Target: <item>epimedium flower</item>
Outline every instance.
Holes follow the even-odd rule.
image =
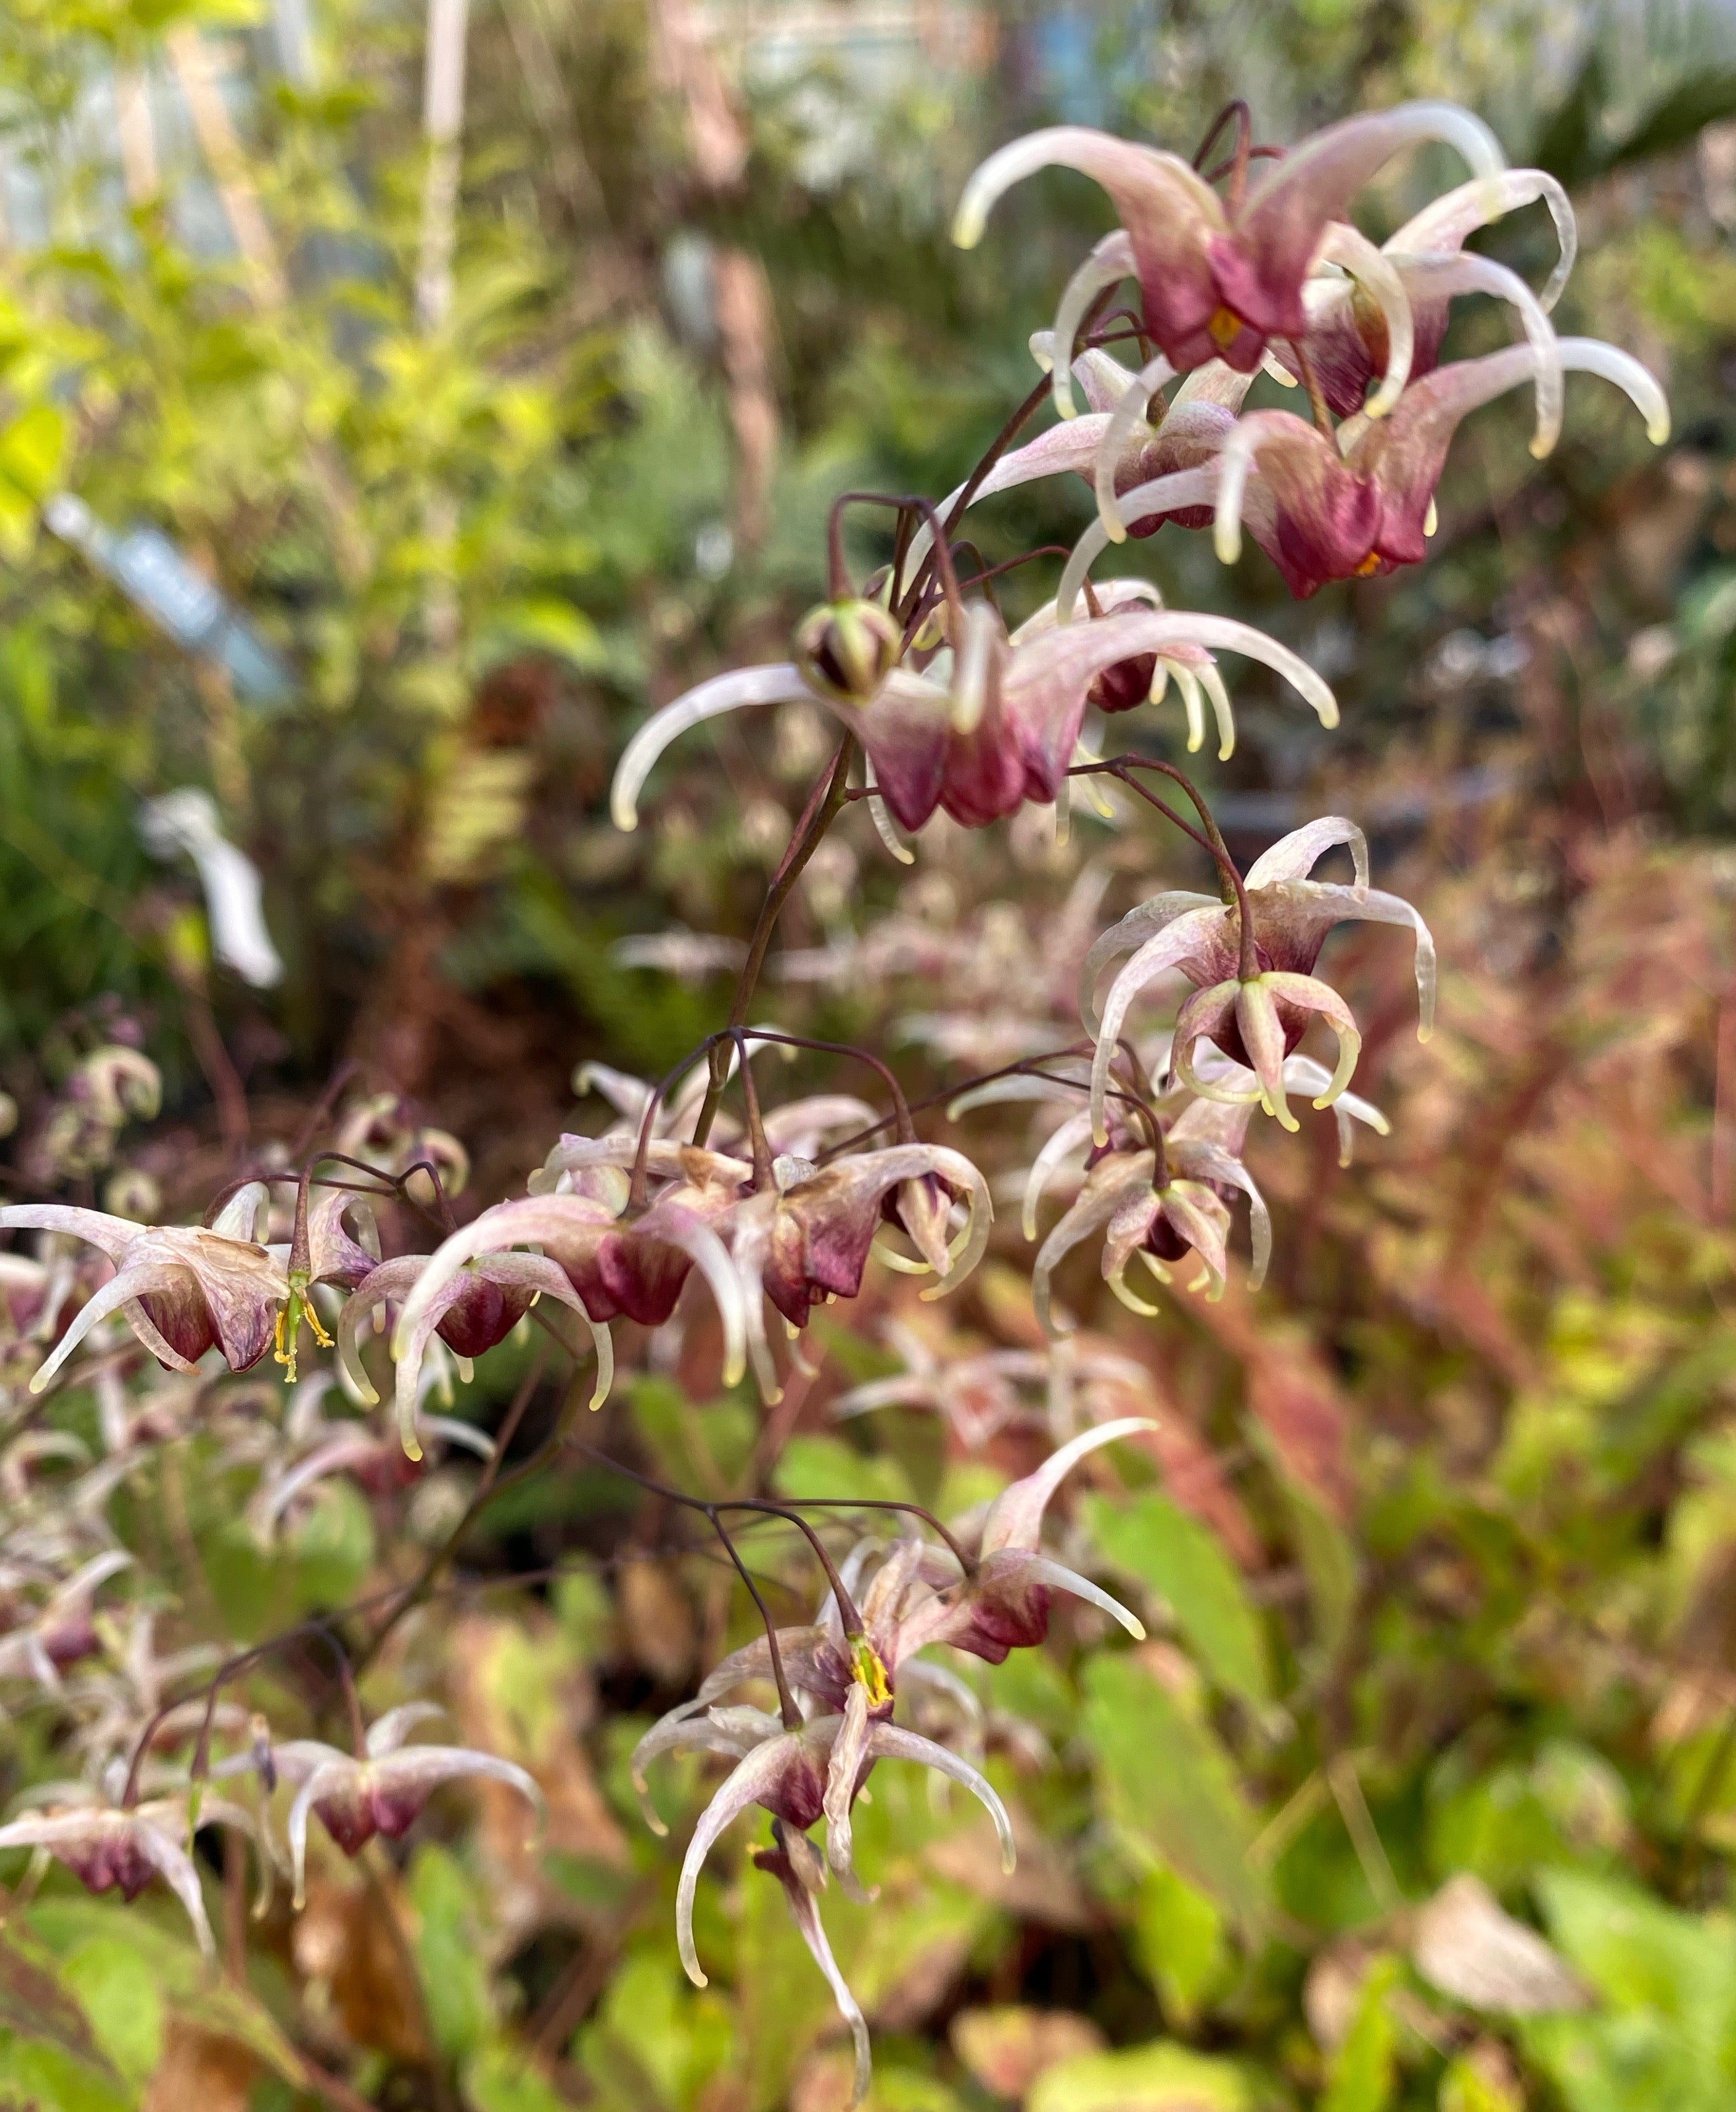
[[[920,672],[907,661],[891,670],[868,702],[850,704],[824,695],[820,699],[861,742],[880,798],[903,829],[918,831],[939,808],[965,827],[981,827],[1009,816],[1026,801],[1053,802],[1075,755],[1079,731],[1093,687],[1108,670],[1143,656],[1170,658],[1178,651],[1235,650],[1272,667],[1297,689],[1328,726],[1337,721],[1332,691],[1297,656],[1252,627],[1228,618],[1195,613],[1123,610],[1095,622],[1054,626],[1015,641],[987,602],[951,603],[941,616],[949,642],[934,649]],[[618,763],[610,799],[617,826],[636,827],[639,794],[658,757],[689,727],[744,707],[813,695],[794,662],[739,671],[705,681],[655,714],[631,740]]]
[[[96,1592],[107,1579],[133,1564],[134,1556],[122,1550],[111,1550],[92,1558],[54,1589],[44,1604],[30,1618],[9,1627],[0,1639],[0,1677],[28,1674],[48,1693],[61,1691],[62,1670],[94,1653],[100,1644],[96,1623]]]
[[[589,1331],[597,1363],[594,1406],[599,1406],[613,1385],[613,1344],[606,1329],[594,1321],[566,1271],[544,1256],[517,1252],[482,1254],[460,1267],[427,1300],[398,1350],[394,1390],[395,1410],[403,1452],[413,1461],[422,1454],[418,1436],[419,1380],[430,1336],[436,1333],[460,1361],[461,1369],[505,1339],[539,1298],[547,1297],[576,1313]],[[431,1259],[418,1254],[380,1263],[355,1287],[339,1315],[336,1332],[339,1359],[365,1404],[373,1405],[379,1397],[358,1354],[360,1331],[394,1304],[403,1309]]]
[[[943,1642],[992,1664],[1000,1664],[1014,1648],[1033,1646],[1046,1640],[1056,1591],[1082,1598],[1114,1619],[1137,1641],[1146,1632],[1137,1616],[1096,1584],[1041,1551],[1041,1527],[1047,1507],[1066,1477],[1082,1459],[1113,1441],[1158,1427],[1150,1418],[1119,1418],[1082,1432],[1056,1450],[1035,1472],[1014,1482],[986,1507],[976,1540],[973,1565],[961,1586],[913,1609],[900,1633],[900,1647],[907,1655],[932,1642]]]
[[[850,1765],[837,1791],[829,1787],[835,1750],[845,1736],[846,1718],[827,1714],[785,1730],[775,1718],[765,1719],[774,1728],[741,1758],[713,1796],[697,1823],[683,1860],[677,1898],[677,1941],[682,1965],[695,1987],[708,1984],[694,1942],[693,1912],[699,1875],[712,1847],[731,1822],[756,1805],[782,1821],[787,1834],[803,1836],[824,1814],[832,1826],[835,1814],[846,1814],[877,1762],[887,1759],[906,1759],[931,1768],[967,1788],[987,1809],[1000,1838],[1005,1868],[1014,1868],[1015,1855],[1010,1818],[998,1794],[978,1770],[945,1747],[886,1721],[869,1721],[845,1750]],[[719,1732],[717,1749],[733,1758],[740,1729]],[[830,1853],[826,1864],[836,1872],[839,1864]]]
[[[1374,574],[1421,561],[1433,524],[1435,494],[1456,429],[1467,413],[1541,375],[1556,362],[1563,371],[1594,373],[1621,389],[1643,413],[1652,444],[1662,445],[1670,432],[1668,404],[1656,380],[1631,356],[1593,339],[1555,339],[1547,356],[1529,342],[1438,369],[1408,386],[1390,416],[1376,423],[1360,413],[1330,434],[1283,410],[1254,412],[1240,418],[1223,441],[1216,489],[1214,541],[1220,560],[1236,561],[1242,523],[1278,566],[1294,595],[1305,598],[1328,581]],[[1121,508],[1131,512],[1135,494]]]
[[[83,1782],[43,1784],[35,1793],[48,1806],[0,1827],[0,1850],[27,1847],[63,1864],[93,1894],[116,1888],[129,1903],[156,1877],[162,1876],[186,1912],[203,1953],[214,1957],[215,1945],[203,1900],[198,1872],[187,1849],[190,1823],[221,1825],[239,1830],[258,1846],[258,1830],[249,1812],[220,1799],[201,1796],[194,1820],[187,1791],[126,1805]]]
[[[1174,371],[1184,372],[1219,358],[1243,373],[1257,369],[1272,339],[1298,339],[1308,328],[1302,287],[1324,253],[1382,285],[1378,253],[1342,221],[1352,198],[1396,154],[1411,143],[1442,140],[1455,147],[1479,179],[1498,177],[1505,162],[1492,134],[1470,112],[1446,102],[1421,102],[1340,121],[1300,142],[1249,184],[1245,157],[1240,156],[1226,197],[1178,155],[1078,126],[1050,127],[1014,141],[983,162],[968,183],[955,220],[954,240],[967,248],[980,239],[991,206],[1012,184],[1046,166],[1067,166],[1093,177],[1111,194],[1123,227],[1100,244],[1069,287],[1056,332],[1056,366],[1070,359],[1078,321],[1096,294],[1131,274],[1137,277],[1146,328]],[[1392,367],[1401,385],[1410,353],[1407,327],[1402,348],[1394,341]]]
[[[1128,1012],[1137,996],[1161,974],[1177,970],[1196,986],[1177,1021],[1170,1059],[1177,1081],[1207,1099],[1257,1101],[1287,1129],[1298,1127],[1287,1101],[1283,1063],[1316,1012],[1333,1023],[1340,1040],[1338,1067],[1315,1104],[1330,1106],[1348,1083],[1360,1040],[1354,1018],[1342,998],[1312,973],[1327,935],[1341,922],[1360,920],[1407,926],[1415,933],[1420,1039],[1432,1032],[1436,973],[1433,941],[1419,912],[1401,898],[1369,888],[1366,840],[1354,822],[1333,816],[1310,823],[1274,844],[1249,870],[1243,883],[1251,922],[1253,973],[1247,975],[1237,908],[1176,891],[1160,894],[1129,913],[1091,949],[1082,977],[1082,1010],[1096,1042],[1090,1085],[1092,1136],[1100,1145],[1108,1143],[1107,1097],[1111,1071]],[[1323,854],[1337,845],[1351,849],[1355,876],[1353,885],[1313,881],[1307,876]],[[1251,1086],[1193,1063],[1195,1045],[1206,1040],[1253,1076]],[[1123,953],[1131,956],[1113,980],[1099,1022],[1091,1011],[1096,981],[1108,963]]]
[[[1544,319],[1554,307],[1572,271],[1577,253],[1577,229],[1572,207],[1559,180],[1542,170],[1520,169],[1469,182],[1432,201],[1381,246],[1403,285],[1414,328],[1409,379],[1415,380],[1434,371],[1453,298],[1465,294],[1483,294],[1506,301],[1515,309],[1533,344],[1546,350],[1550,334]],[[1308,362],[1331,410],[1342,418],[1363,410],[1369,385],[1386,364],[1386,321],[1351,278],[1321,272],[1304,285]],[[1537,294],[1496,261],[1463,249],[1467,237],[1508,213],[1538,202],[1545,204],[1556,229],[1559,255],[1541,291]],[[1532,451],[1540,457],[1549,453],[1561,417],[1561,373],[1539,370],[1538,432]],[[1292,347],[1280,344],[1274,354],[1280,365],[1300,379],[1300,362]]]
[[[1125,1284],[1125,1271],[1136,1256],[1161,1284],[1191,1253],[1201,1265],[1198,1279],[1189,1288],[1204,1288],[1210,1298],[1221,1297],[1227,1277],[1231,1198],[1239,1190],[1250,1200],[1252,1259],[1248,1287],[1258,1290],[1269,1262],[1270,1219],[1260,1190],[1234,1150],[1220,1140],[1209,1104],[1195,1102],[1162,1132],[1162,1156],[1117,1122],[1110,1148],[1092,1156],[1081,1191],[1038,1250],[1032,1276],[1033,1303],[1046,1333],[1060,1333],[1050,1307],[1053,1272],[1072,1249],[1100,1231],[1105,1236],[1102,1275],[1119,1301],[1149,1317],[1156,1309],[1136,1296]],[[1066,1152],[1089,1141],[1091,1117],[1087,1110],[1062,1124],[1033,1167],[1023,1206],[1026,1238],[1036,1236],[1037,1204],[1047,1174]]]
[[[310,1814],[317,1814],[330,1835],[347,1856],[355,1856],[376,1832],[395,1840],[408,1829],[436,1787],[449,1781],[478,1775],[507,1783],[527,1798],[540,1820],[545,1806],[540,1787],[526,1770],[500,1757],[466,1747],[407,1745],[404,1741],[417,1723],[444,1713],[437,1705],[417,1701],[390,1710],[369,1727],[358,1755],[314,1740],[294,1740],[270,1746],[270,1764],[275,1777],[298,1787],[287,1823],[297,1905],[304,1899],[308,1831]]]
[[[729,1244],[732,1259],[742,1279],[750,1349],[763,1391],[772,1397],[778,1390],[764,1331],[763,1299],[769,1298],[793,1331],[805,1327],[811,1306],[831,1297],[856,1297],[875,1236],[889,1220],[904,1231],[938,1281],[922,1295],[930,1300],[950,1291],[969,1273],[986,1248],[993,1213],[986,1181],[969,1160],[954,1150],[913,1141],[842,1158],[820,1169],[786,1159],[778,1163],[784,1176],[774,1186],[742,1199],[731,1213]],[[966,1220],[955,1238],[948,1236],[954,1198],[966,1199]]]
[[[98,1248],[116,1268],[114,1276],[84,1304],[30,1382],[32,1392],[41,1392],[93,1328],[112,1313],[121,1311],[139,1340],[166,1366],[186,1372],[215,1345],[232,1371],[245,1371],[274,1344],[294,1378],[294,1324],[305,1317],[318,1336],[329,1342],[306,1295],[308,1286],[321,1281],[353,1288],[372,1270],[377,1258],[351,1237],[343,1222],[355,1198],[335,1190],[318,1196],[305,1218],[306,1254],[298,1271],[290,1245],[267,1247],[249,1236],[265,1193],[261,1184],[249,1182],[225,1204],[210,1227],[145,1226],[86,1208],[55,1204],[13,1204],[0,1209],[0,1229],[33,1229],[67,1235]]]
[[[520,1246],[535,1245],[563,1273],[583,1315],[595,1331],[622,1316],[650,1327],[669,1320],[690,1270],[697,1266],[713,1295],[723,1328],[725,1384],[736,1384],[745,1368],[747,1322],[740,1280],[716,1227],[741,1196],[752,1168],[724,1154],[665,1142],[649,1147],[646,1165],[661,1181],[660,1192],[636,1211],[625,1167],[637,1149],[631,1138],[602,1139],[583,1168],[589,1192],[545,1193],[499,1204],[449,1236],[426,1262],[403,1300],[391,1342],[394,1358],[412,1367],[408,1381],[399,1369],[399,1400],[408,1383],[413,1408],[415,1361],[445,1308],[439,1303],[460,1272],[481,1262],[491,1268]],[[609,1354],[599,1345],[599,1383],[613,1370]]]

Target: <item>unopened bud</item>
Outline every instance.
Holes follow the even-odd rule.
[[[1108,715],[1130,710],[1146,702],[1150,698],[1156,671],[1156,658],[1155,654],[1137,654],[1111,665],[1099,675],[1090,692],[1089,701]]]
[[[804,679],[818,694],[836,702],[865,704],[876,693],[899,658],[903,641],[900,627],[887,611],[865,599],[850,598],[816,606],[797,626],[792,641],[793,654]]]

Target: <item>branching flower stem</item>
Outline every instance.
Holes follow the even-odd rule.
[[[1246,886],[1239,869],[1230,855],[1219,828],[1197,788],[1183,772],[1166,762],[1134,754],[1125,754],[1101,762],[1078,766],[1068,772],[1069,776],[1110,775],[1151,806],[1212,856],[1223,884],[1226,899],[1234,903],[1237,913],[1239,944],[1238,976],[1242,981],[1252,981],[1260,973]],[[1203,826],[1203,835],[1139,782],[1132,773],[1141,770],[1164,776],[1181,786],[1197,811]]]

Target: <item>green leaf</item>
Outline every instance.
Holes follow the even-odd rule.
[[[1572,2112],[1647,2112],[1667,2105],[1672,2112],[1715,2112],[1731,2103],[1736,2081],[1736,1931],[1725,1915],[1694,1916],[1666,1907],[1634,1887],[1566,1871],[1553,1871],[1538,1887],[1556,1944],[1605,1998],[1606,2014],[1537,2019],[1525,2030],[1527,2046],[1556,2081]]]
[[[1091,1535],[1111,1564],[1144,1584],[1168,1604],[1182,1634],[1217,1685],[1259,1706],[1273,1699],[1270,1668],[1264,1630],[1246,1595],[1239,1570],[1210,1527],[1158,1491],[1146,1491],[1122,1505],[1100,1498],[1089,1500],[1085,1511]]]
[[[130,2112],[138,2102],[137,2094],[86,2066],[59,2045],[9,2031],[0,2031],[0,2105],[11,2112]]]
[[[43,401],[32,404],[0,432],[0,476],[30,499],[39,502],[59,483],[66,451],[66,430],[64,416],[52,403]]]
[[[429,1843],[417,1850],[411,1867],[408,1889],[419,1919],[417,1946],[431,2024],[442,2053],[458,2058],[476,2051],[490,2036],[494,2021],[487,1966],[480,1941],[470,1887],[457,1860],[442,1847]]]
[[[165,2025],[164,2005],[158,1979],[137,1945],[116,1934],[94,1936],[74,1950],[62,1964],[62,1982],[80,2002],[102,2050],[122,2075],[141,2084],[156,2067],[162,2052]]]
[[[1058,2064],[1040,2077],[1026,2099],[1027,2112],[1249,2112],[1254,2101],[1246,2078],[1237,2064],[1205,2056],[1166,2041],[1113,2053],[1082,2056]]]
[[[1209,1727],[1186,1710],[1137,1660],[1123,1654],[1094,1658],[1085,1672],[1084,1733],[1096,1753],[1100,1787],[1107,1814],[1126,1837],[1210,1895],[1245,1930],[1262,1922],[1268,1903],[1264,1882],[1248,1859],[1255,1821],[1227,1753]]]
[[[1213,1900],[1171,1869],[1160,1868],[1147,1873],[1141,1889],[1133,1932],[1141,1958],[1160,1995],[1166,2019],[1176,2028],[1192,2031],[1209,1996],[1223,1982],[1229,1961],[1223,1916]]]
[[[563,2112],[568,2101],[558,2093],[527,2058],[502,2042],[485,2047],[466,2064],[463,2073],[465,2098],[475,2112]]]
[[[853,1496],[909,1501],[914,1494],[898,1462],[886,1456],[865,1454],[840,1438],[821,1435],[797,1435],[786,1445],[773,1477],[777,1492],[785,1496],[846,1500]]]
[[[1320,2100],[1319,2112],[1382,2112],[1391,2103],[1398,2079],[1396,2051],[1397,2028],[1387,2000],[1401,1970],[1397,1960],[1387,1956],[1374,1961],[1364,1981],[1355,2019],[1333,2062],[1327,2087]]]
[[[0,1937],[0,2029],[13,2031],[52,2045],[80,2065],[102,2071],[107,2064],[84,2013],[57,1983],[51,1956],[39,1946],[10,1933]]]

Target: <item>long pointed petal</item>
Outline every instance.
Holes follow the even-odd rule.
[[[1105,1161],[1091,1172],[1080,1195],[1046,1236],[1032,1263],[1032,1296],[1037,1318],[1046,1336],[1054,1340],[1060,1334],[1051,1313],[1050,1285],[1053,1273],[1068,1254],[1107,1223],[1122,1205],[1129,1192],[1148,1185],[1153,1165],[1150,1153],[1140,1153],[1119,1175]]]
[[[876,1758],[906,1759],[930,1768],[964,1786],[982,1803],[993,1821],[1000,1845],[1003,1870],[1009,1873],[1016,1866],[1017,1853],[1009,1814],[1000,1796],[985,1777],[962,1757],[930,1740],[888,1723],[873,1725],[869,1737],[869,1750]]]
[[[134,1824],[134,1840],[179,1899],[191,1920],[201,1950],[208,1959],[215,1955],[215,1946],[203,1900],[203,1891],[196,1867],[178,1842],[150,1823],[140,1820]]]
[[[1047,1557],[1035,1554],[1024,1566],[1024,1573],[1040,1584],[1068,1593],[1096,1606],[1114,1619],[1136,1641],[1143,1641],[1147,1633],[1142,1623],[1129,1609],[1088,1578]]]
[[[979,241],[994,203],[1015,183],[1048,166],[1076,168],[1114,191],[1160,185],[1173,193],[1178,209],[1192,206],[1212,225],[1222,225],[1222,209],[1216,195],[1191,166],[1173,154],[1134,144],[1082,126],[1058,126],[1042,129],[1014,140],[984,160],[968,180],[955,216],[953,239],[959,247],[969,249]]]
[[[1574,268],[1578,250],[1577,225],[1565,189],[1554,175],[1538,169],[1522,169],[1474,180],[1437,198],[1397,231],[1386,247],[1394,254],[1434,255],[1459,249],[1469,234],[1514,211],[1539,200],[1547,205],[1558,235],[1558,258],[1537,299],[1546,315],[1553,309]]]
[[[1364,890],[1368,885],[1369,868],[1366,837],[1360,826],[1343,816],[1321,817],[1286,835],[1258,857],[1245,875],[1245,885],[1250,894],[1282,882],[1305,880],[1319,859],[1331,849],[1344,846],[1351,850],[1356,887]]]
[[[1035,1472],[1012,1485],[993,1500],[984,1519],[979,1553],[985,1557],[1006,1548],[1034,1553],[1037,1548],[1044,1512],[1064,1479],[1083,1458],[1122,1438],[1160,1427],[1151,1418],[1118,1418],[1080,1433],[1059,1449]]]
[[[1132,489],[1116,500],[1116,512],[1127,527],[1153,516],[1213,503],[1218,489],[1219,469],[1215,463],[1170,472]],[[1063,621],[1070,619],[1090,567],[1110,539],[1100,518],[1091,522],[1082,534],[1064,569],[1055,599]]]
[[[1093,1059],[1090,1092],[1094,1138],[1100,1145],[1107,1142],[1106,1097],[1110,1069],[1130,1009],[1140,993],[1160,975],[1199,957],[1205,944],[1219,930],[1223,912],[1216,909],[1191,912],[1176,919],[1139,947],[1116,976],[1105,999]]]
[[[1105,426],[1096,452],[1093,476],[1100,519],[1110,542],[1125,541],[1128,530],[1117,508],[1115,480],[1123,457],[1134,441],[1136,434],[1144,425],[1146,413],[1154,392],[1172,376],[1174,371],[1167,358],[1159,354],[1141,369]],[[1147,426],[1143,437],[1154,438]]]
[[[146,1293],[184,1288],[190,1272],[183,1265],[173,1263],[134,1262],[99,1289],[78,1311],[56,1347],[31,1378],[29,1391],[34,1395],[43,1391],[83,1340],[102,1319]]]
[[[1072,368],[1078,336],[1087,312],[1099,293],[1133,273],[1136,267],[1132,241],[1124,230],[1116,229],[1101,239],[1068,280],[1055,314],[1050,359],[1055,407],[1062,420],[1072,420],[1076,414],[1072,382]]]
[[[1374,296],[1380,309],[1387,341],[1387,367],[1375,391],[1365,407],[1368,417],[1383,417],[1395,404],[1410,376],[1415,351],[1415,325],[1406,285],[1393,262],[1354,227],[1338,221],[1330,226],[1317,254],[1322,261],[1338,264]]]
[[[1223,909],[1215,898],[1186,890],[1167,890],[1137,905],[1103,933],[1091,946],[1081,970],[1078,1000],[1081,1016],[1087,1032],[1095,1038],[1099,1033],[1099,1017],[1095,1006],[1096,987],[1105,966],[1114,958],[1137,951],[1146,940],[1189,912]]]
[[[1426,299],[1448,299],[1460,294],[1483,293],[1506,301],[1516,311],[1535,359],[1536,426],[1529,450],[1535,459],[1547,457],[1558,440],[1563,417],[1565,388],[1558,341],[1542,305],[1522,278],[1493,260],[1471,253],[1447,257],[1393,256],[1406,286]]]
[[[705,721],[745,707],[809,699],[812,695],[793,663],[777,663],[728,672],[699,685],[658,712],[635,734],[619,760],[611,791],[611,814],[617,827],[627,831],[637,827],[637,797],[662,752],[688,729]]]
[[[1048,1183],[1064,1159],[1091,1140],[1091,1118],[1088,1110],[1082,1110],[1066,1118],[1045,1142],[1034,1161],[1027,1180],[1022,1212],[1022,1229],[1026,1240],[1034,1240],[1037,1236],[1038,1205]]]
[[[66,1234],[97,1247],[118,1266],[129,1247],[141,1236],[141,1227],[134,1222],[77,1206],[48,1204],[15,1204],[0,1208],[0,1230],[37,1229]]]
[[[792,1749],[798,1739],[812,1743],[827,1736],[827,1726],[822,1718],[798,1732],[767,1741],[742,1760],[722,1784],[699,1818],[685,1855],[679,1879],[677,1900],[677,1948],[682,1966],[694,1985],[704,1988],[709,1982],[698,1960],[693,1934],[693,1910],[699,1874],[712,1846],[733,1819],[762,1800],[762,1794],[772,1789],[791,1760]],[[833,1720],[831,1735],[835,1737],[841,1718]]]

